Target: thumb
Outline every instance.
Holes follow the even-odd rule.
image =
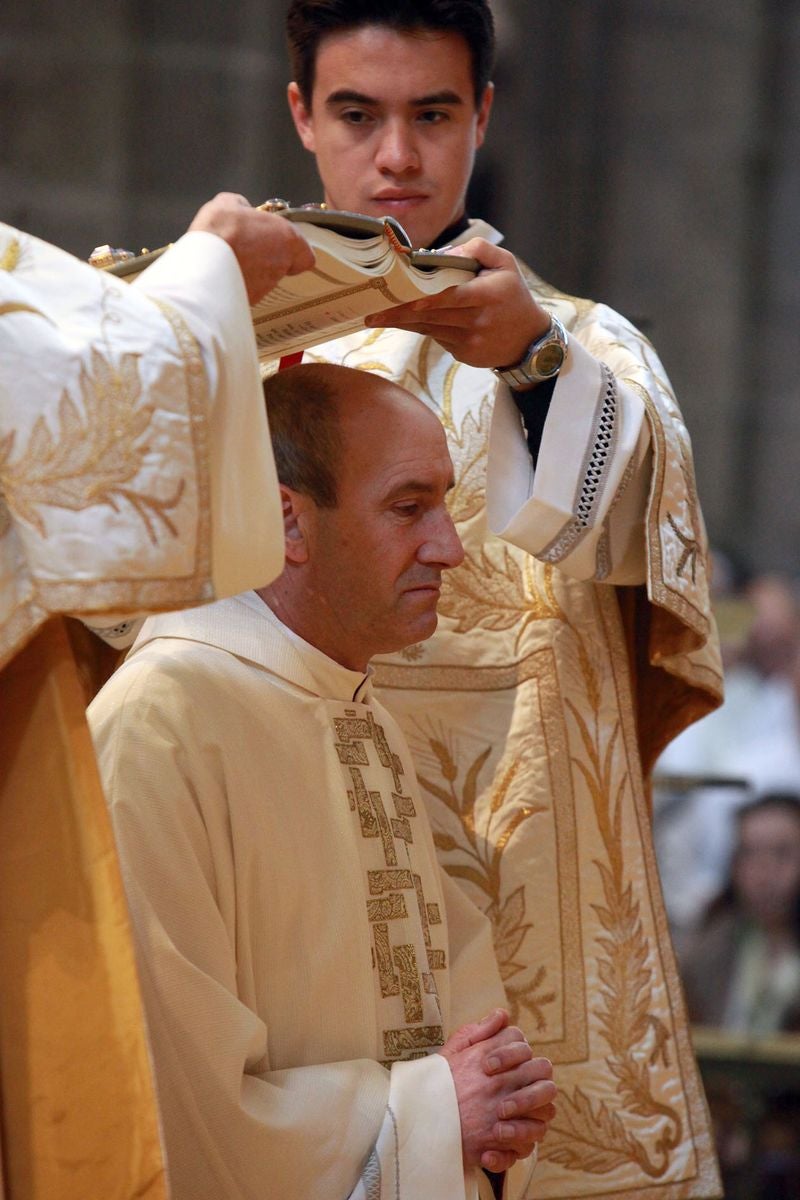
[[[476,237],[447,250],[448,255],[462,256],[477,260],[483,268],[489,269],[509,266],[514,260],[510,252],[482,238]]]

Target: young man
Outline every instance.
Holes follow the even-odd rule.
[[[443,574],[462,560],[462,548],[444,502],[453,471],[441,425],[419,401],[391,383],[341,367],[309,365],[282,372],[265,385],[284,513],[286,568],[272,585],[227,601],[146,621],[129,658],[90,707],[90,720],[112,814],[135,931],[164,1132],[171,1194],[176,1200],[347,1200],[465,1200],[492,1192],[486,1174],[519,1165],[504,1194],[521,1196],[530,1171],[529,1154],[553,1116],[550,1070],[495,1006],[504,999],[486,919],[438,868],[430,829],[405,743],[394,721],[372,698],[369,659],[431,636]]]
[[[465,548],[465,562],[446,579],[439,608],[443,625],[431,641],[377,661],[377,682],[407,732],[446,866],[490,915],[510,1007],[531,1038],[560,1063],[560,1103],[536,1182],[540,1197],[591,1195],[601,1188],[634,1197],[661,1186],[665,1200],[716,1195],[717,1178],[650,850],[644,777],[665,741],[720,701],[720,669],[706,583],[706,542],[694,486],[689,439],[653,347],[617,313],[548,287],[498,244],[502,235],[465,214],[465,195],[475,153],[486,135],[491,106],[492,17],[487,0],[297,0],[289,6],[288,31],[295,78],[289,87],[289,104],[303,145],[315,154],[328,205],[397,217],[421,246],[451,245],[483,264],[474,281],[373,318],[374,328],[319,347],[309,357],[367,368],[407,386],[435,411],[445,427],[456,473],[450,507]]]

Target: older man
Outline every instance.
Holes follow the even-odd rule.
[[[371,693],[369,660],[432,635],[443,573],[461,561],[462,547],[445,504],[453,472],[441,424],[420,402],[393,384],[337,366],[305,366],[282,372],[265,386],[283,503],[286,568],[273,585],[204,608],[147,621],[129,658],[92,704],[90,720],[119,845],[137,938],[173,1195],[179,1200],[280,1196],[282,1200],[339,1200],[348,1196],[460,1200],[490,1186],[481,1166],[496,1174],[527,1158],[553,1114],[550,1070],[496,1008],[477,1024],[469,1024],[504,1000],[487,922],[440,870],[404,737]]]

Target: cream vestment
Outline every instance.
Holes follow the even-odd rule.
[[[103,623],[113,625],[116,614],[182,607],[265,584],[282,570],[283,550],[279,502],[244,284],[233,252],[218,236],[203,232],[189,232],[130,286],[36,239],[0,223],[0,667],[50,613],[109,614]]]
[[[173,1200],[346,1200],[464,1200],[489,1187],[482,1171],[463,1171],[458,1107],[449,1066],[434,1050],[458,1026],[503,1002],[488,922],[440,869],[405,742],[390,714],[373,700],[370,677],[345,669],[287,630],[254,592],[202,608],[147,620],[128,658],[90,706],[89,717],[116,834],[136,934]],[[517,1164],[506,1193],[519,1196],[531,1172],[530,1162]]]
[[[165,1189],[152,1082],[126,906],[107,812],[84,717],[83,664],[58,613],[73,612],[112,627],[124,613],[188,605],[266,583],[282,569],[284,535],[244,283],[234,254],[222,240],[205,232],[188,233],[131,287],[34,238],[0,224],[0,980],[0,1102],[4,1159],[0,1172],[10,1196],[67,1200],[163,1200]]]
[[[467,554],[462,566],[446,574],[434,638],[376,663],[376,686],[407,734],[443,865],[492,919],[496,952],[512,1013],[536,1047],[555,1061],[559,1111],[541,1148],[533,1194],[540,1200],[613,1195],[635,1200],[683,1200],[720,1194],[707,1116],[691,1048],[651,845],[645,779],[658,752],[679,730],[719,703],[722,676],[706,580],[706,538],[696,495],[689,439],[659,360],[647,340],[609,308],[562,295],[528,272],[534,297],[561,318],[571,335],[569,357],[555,387],[535,471],[512,396],[488,370],[461,365],[431,339],[397,330],[363,331],[307,352],[310,361],[332,361],[378,373],[410,389],[438,414],[447,432],[457,480],[450,507]],[[474,235],[501,240],[491,228],[476,221],[457,242]]]

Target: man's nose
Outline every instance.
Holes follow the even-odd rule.
[[[414,134],[406,121],[388,121],[382,129],[375,160],[376,165],[380,171],[394,175],[400,175],[418,170],[420,165]]]
[[[445,569],[450,569],[458,566],[464,561],[464,549],[450,513],[445,509],[437,519],[429,537],[420,549],[418,557],[421,562],[439,565]]]

